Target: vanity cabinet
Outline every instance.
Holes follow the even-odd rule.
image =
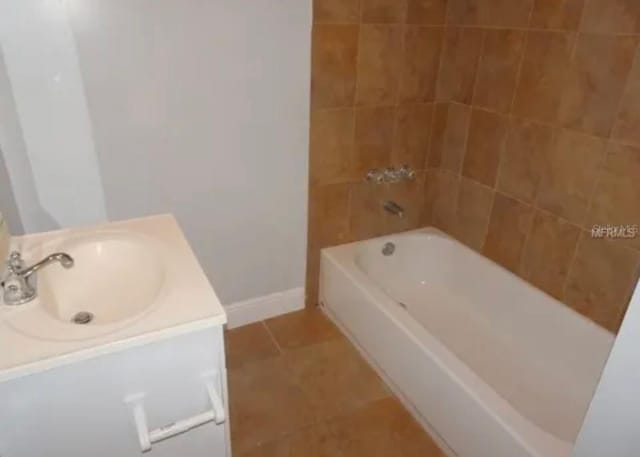
[[[34,372],[0,382],[0,457],[135,457],[143,455],[153,457],[226,457],[231,455],[229,436],[226,376],[222,325],[216,325],[180,334],[178,328],[173,336],[138,344],[134,341],[119,341],[120,348],[106,346],[90,348],[91,354],[80,361],[75,353],[63,365],[58,361],[55,367],[45,368],[40,364]],[[212,394],[218,398],[216,419],[152,444],[150,450],[142,451],[145,432],[134,418],[138,404],[149,430],[155,430],[155,436],[172,435],[177,426],[193,425],[189,418],[204,420],[214,409]],[[2,346],[1,351],[16,351],[20,348]]]

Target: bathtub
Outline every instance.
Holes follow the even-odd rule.
[[[526,282],[434,228],[428,228],[325,249],[321,253],[320,302],[323,309],[355,344],[417,418],[450,455],[461,457],[565,457],[569,456],[613,342],[614,336]]]

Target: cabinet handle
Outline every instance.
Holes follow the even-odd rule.
[[[212,421],[219,425],[225,422],[226,418],[226,411],[215,384],[220,385],[218,374],[205,376],[205,385],[211,405],[211,409],[195,415],[149,431],[146,414],[144,407],[144,394],[131,395],[124,400],[131,408],[139,442],[142,452],[146,452],[150,451],[153,444],[183,433]]]

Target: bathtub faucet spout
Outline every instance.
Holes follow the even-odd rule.
[[[384,210],[389,213],[396,216],[400,217],[404,217],[404,209],[394,201],[386,201],[383,205]]]

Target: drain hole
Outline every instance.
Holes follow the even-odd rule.
[[[74,324],[84,325],[89,323],[94,319],[94,315],[92,313],[88,312],[79,312],[73,316],[71,320],[71,322],[76,323]]]

